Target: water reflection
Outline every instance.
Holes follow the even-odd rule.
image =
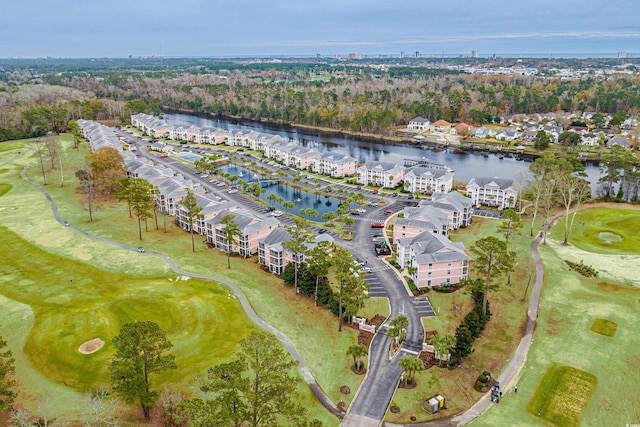
[[[258,183],[267,191],[260,195],[260,199],[272,206],[284,211],[291,212],[299,216],[300,209],[312,209],[318,212],[318,216],[309,218],[316,221],[322,221],[321,216],[326,213],[336,210],[343,201],[337,198],[324,196],[298,189],[279,183],[274,183],[278,180],[279,176],[266,176],[260,175],[240,166],[232,164],[228,164],[215,168],[221,171],[237,177],[251,184]],[[293,210],[287,209],[282,204],[286,202],[293,202],[295,206]],[[270,194],[274,194],[280,201],[270,200]],[[314,185],[311,181],[309,185],[313,186]],[[320,187],[324,191],[324,185]]]
[[[444,150],[439,147],[426,147],[409,144],[398,144],[383,142],[362,141],[333,135],[313,133],[272,124],[254,122],[211,119],[185,114],[166,114],[165,119],[171,123],[178,124],[195,125],[201,127],[216,127],[228,130],[233,129],[250,129],[265,133],[276,134],[299,140],[302,145],[312,146],[321,152],[332,151],[349,154],[361,163],[371,160],[403,163],[405,158],[414,159],[420,159],[425,157],[432,162],[447,165],[455,170],[454,180],[468,182],[472,177],[483,176],[492,176],[519,180],[527,174],[530,163],[507,157],[501,159],[495,154],[485,156],[481,153],[473,152],[456,152],[451,148]],[[598,167],[590,165],[585,168],[593,189],[600,175]]]

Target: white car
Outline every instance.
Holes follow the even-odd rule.
[[[215,200],[219,200],[218,201],[222,199],[220,196],[215,196]]]
[[[238,192],[238,190],[236,189],[232,189],[228,191],[228,194],[233,194]]]
[[[277,210],[271,213],[271,215],[275,217],[278,217],[283,215],[283,212]]]
[[[202,174],[201,176],[202,178],[206,178],[209,176],[206,174]]]
[[[196,183],[195,182],[194,187],[198,187],[202,185],[200,183]]]
[[[215,185],[218,187],[223,187],[226,185],[222,182],[219,183]]]

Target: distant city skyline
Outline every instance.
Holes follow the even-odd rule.
[[[536,2],[493,0],[466,2],[458,0],[435,4],[405,0],[391,2],[379,0],[319,0],[315,2],[276,0],[267,3],[254,0],[239,0],[224,3],[193,0],[178,2],[142,0],[130,1],[116,0],[106,3],[80,2],[76,0],[50,0],[46,2],[11,2],[4,6],[5,19],[0,27],[0,57],[124,57],[131,56],[197,57],[345,55],[349,53],[368,55],[400,55],[401,50],[409,54],[418,51],[426,55],[471,55],[471,51],[477,51],[481,57],[493,55],[580,56],[595,54],[614,56],[621,51],[637,56],[640,51],[640,25],[636,22],[640,12],[640,2],[629,0],[613,0],[605,3],[592,0],[540,0]]]

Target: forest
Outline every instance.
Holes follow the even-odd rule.
[[[563,79],[542,68],[539,76],[469,74],[450,68],[448,63],[392,66],[383,64],[373,67],[364,62],[330,63],[309,61],[272,63],[202,60],[108,61],[53,60],[47,61],[0,63],[0,140],[39,136],[49,132],[63,132],[68,120],[81,118],[125,123],[132,113],[143,112],[160,114],[162,110],[177,110],[285,124],[302,125],[390,136],[415,116],[479,125],[496,122],[511,115],[563,111],[579,112],[590,111],[613,115],[622,110],[625,116],[638,115],[640,105],[640,77],[637,72],[604,74],[586,71],[582,78]],[[568,59],[565,66],[587,66]]]

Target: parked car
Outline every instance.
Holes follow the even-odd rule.
[[[373,189],[373,194],[378,194],[378,190],[376,188],[374,191]]]
[[[360,216],[360,212],[356,211],[352,211],[350,214],[354,216]]]
[[[389,209],[386,209],[382,212],[385,212],[383,213],[389,215],[394,213],[393,211]]]
[[[275,208],[274,207],[267,207],[265,210],[266,214],[267,213],[275,211]]]
[[[232,189],[228,191],[228,194],[233,194],[238,192],[238,190],[236,189]]]
[[[168,158],[168,155],[164,154],[159,157],[163,158]]]
[[[137,248],[137,251],[140,253],[145,253],[145,249],[144,248],[140,246],[140,247]]]
[[[327,232],[327,230],[322,228],[321,227],[318,231],[318,234],[323,234]]]
[[[375,222],[371,224],[371,228],[384,228],[384,224],[377,222]]]
[[[278,217],[283,215],[283,212],[277,210],[271,213],[271,215],[275,217]]]

